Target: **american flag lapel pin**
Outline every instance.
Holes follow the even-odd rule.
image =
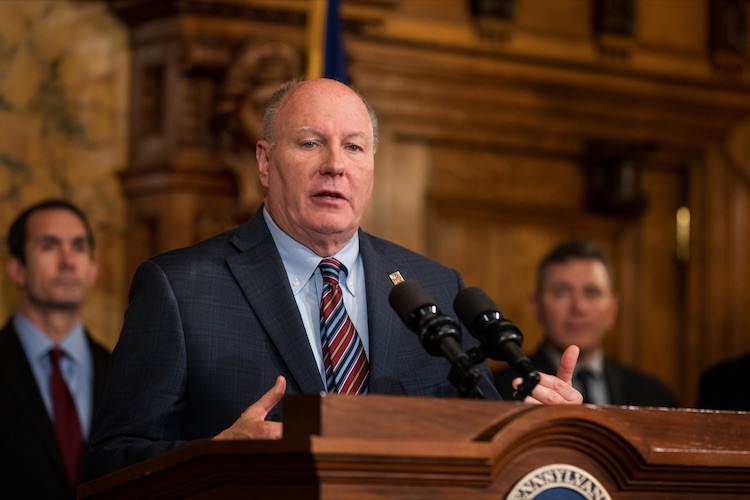
[[[401,274],[400,271],[396,271],[389,274],[389,277],[392,282],[394,286],[399,284],[403,282],[405,280],[404,279]]]

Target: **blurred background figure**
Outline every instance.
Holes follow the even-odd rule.
[[[750,411],[750,391],[746,390],[748,378],[750,374],[750,352],[743,356],[723,361],[707,369],[702,375],[700,381],[697,408],[709,409],[743,411]],[[745,389],[737,390],[738,387],[745,387]]]
[[[607,256],[594,242],[574,241],[560,244],[551,250],[538,265],[536,287],[532,302],[537,319],[544,330],[544,339],[540,347],[530,358],[535,367],[543,373],[556,373],[562,351],[572,343],[580,348],[580,355],[574,378],[574,385],[584,396],[584,402],[600,405],[676,406],[676,400],[671,390],[657,378],[632,369],[604,356],[603,341],[616,322],[618,311],[618,299],[614,291],[614,275]],[[511,399],[513,392],[511,382],[519,373],[508,369],[494,372],[495,384],[504,399]]]
[[[45,499],[75,498],[75,485],[80,481],[81,465],[91,421],[102,391],[110,354],[89,336],[81,322],[81,310],[97,277],[97,262],[94,256],[94,238],[86,216],[75,206],[63,200],[48,200],[32,206],[19,215],[11,225],[8,234],[9,256],[6,271],[21,293],[20,306],[0,332],[0,480],[2,491],[14,498]]]

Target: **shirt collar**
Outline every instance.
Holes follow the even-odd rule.
[[[315,273],[322,258],[309,249],[286,234],[273,220],[264,206],[263,211],[264,219],[274,240],[284,265],[291,288],[295,295],[300,291]],[[356,263],[359,256],[359,241],[358,234],[355,234],[339,252],[332,256],[344,265],[347,270],[346,286],[353,295],[356,289],[354,285],[358,277]]]
[[[17,311],[13,319],[13,325],[17,332],[21,343],[29,358],[38,361],[47,356],[50,350],[56,346],[48,337],[25,317],[22,312]],[[66,354],[77,362],[83,363],[88,349],[82,322],[78,322],[66,336],[59,345]]]

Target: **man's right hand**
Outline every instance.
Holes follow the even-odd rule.
[[[541,378],[540,382],[532,391],[531,395],[524,399],[524,403],[539,404],[581,404],[583,400],[582,395],[572,386],[572,375],[574,371],[580,351],[577,346],[571,345],[564,351],[558,371],[556,376],[541,373]],[[521,377],[513,380],[513,388],[518,390],[519,385],[524,381]]]
[[[211,440],[281,439],[283,435],[283,424],[279,422],[266,421],[265,419],[271,409],[279,403],[285,394],[286,386],[286,379],[282,376],[278,376],[275,385],[256,402],[245,410],[234,424],[217,435]]]

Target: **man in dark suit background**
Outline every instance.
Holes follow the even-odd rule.
[[[463,284],[460,274],[404,248],[362,232],[358,227],[371,199],[378,123],[369,105],[350,87],[330,79],[286,83],[269,101],[256,151],[260,180],[265,190],[264,205],[249,221],[234,230],[187,248],[163,254],[142,264],[134,276],[123,328],[115,350],[107,390],[94,430],[88,472],[92,478],[174,448],[194,439],[279,439],[283,433],[281,400],[284,395],[343,390],[332,364],[339,352],[333,346],[326,356],[329,333],[324,311],[330,307],[326,291],[335,287],[318,266],[323,258],[334,258],[344,266],[335,272],[346,311],[339,317],[348,335],[357,387],[351,392],[427,396],[459,396],[457,389],[446,380],[451,366],[442,358],[430,356],[387,304],[389,293],[400,278],[418,281],[436,300],[443,313],[453,315],[452,300]],[[578,350],[573,348],[565,357],[560,377],[545,376],[528,401],[579,404],[582,396],[569,385]],[[485,365],[481,387],[487,397],[498,398]],[[464,349],[474,344],[469,335],[463,335]]]
[[[9,229],[8,240],[10,255],[7,265],[7,273],[22,292],[19,309],[0,332],[0,491],[9,498],[50,499],[75,498],[74,486],[80,479],[81,461],[93,414],[103,389],[110,354],[87,334],[81,322],[81,309],[96,279],[97,273],[93,235],[85,215],[74,205],[62,200],[49,200],[30,207],[17,217]],[[55,347],[63,351],[59,364],[64,382],[72,396],[80,430],[69,463],[64,458],[65,445],[58,442],[55,425],[55,406],[51,379],[52,369],[51,352]],[[68,433],[63,439],[69,439],[74,433]]]
[[[570,344],[580,347],[580,355],[572,383],[584,396],[584,403],[600,404],[669,407],[677,406],[672,390],[656,378],[604,357],[603,348],[604,339],[616,322],[618,310],[618,302],[614,287],[614,275],[608,258],[597,244],[586,241],[563,242],[551,250],[541,261],[537,270],[536,288],[532,301],[536,316],[546,335],[540,347],[530,358],[534,366],[542,373],[556,373],[562,353]],[[519,375],[510,369],[494,372],[495,384],[502,396],[507,399],[514,393],[510,382]]]
[[[738,391],[737,387],[747,387],[747,383],[750,378],[750,352],[744,355],[725,360],[713,365],[703,372],[700,379],[697,408],[738,411],[750,411],[750,393],[747,389]]]

